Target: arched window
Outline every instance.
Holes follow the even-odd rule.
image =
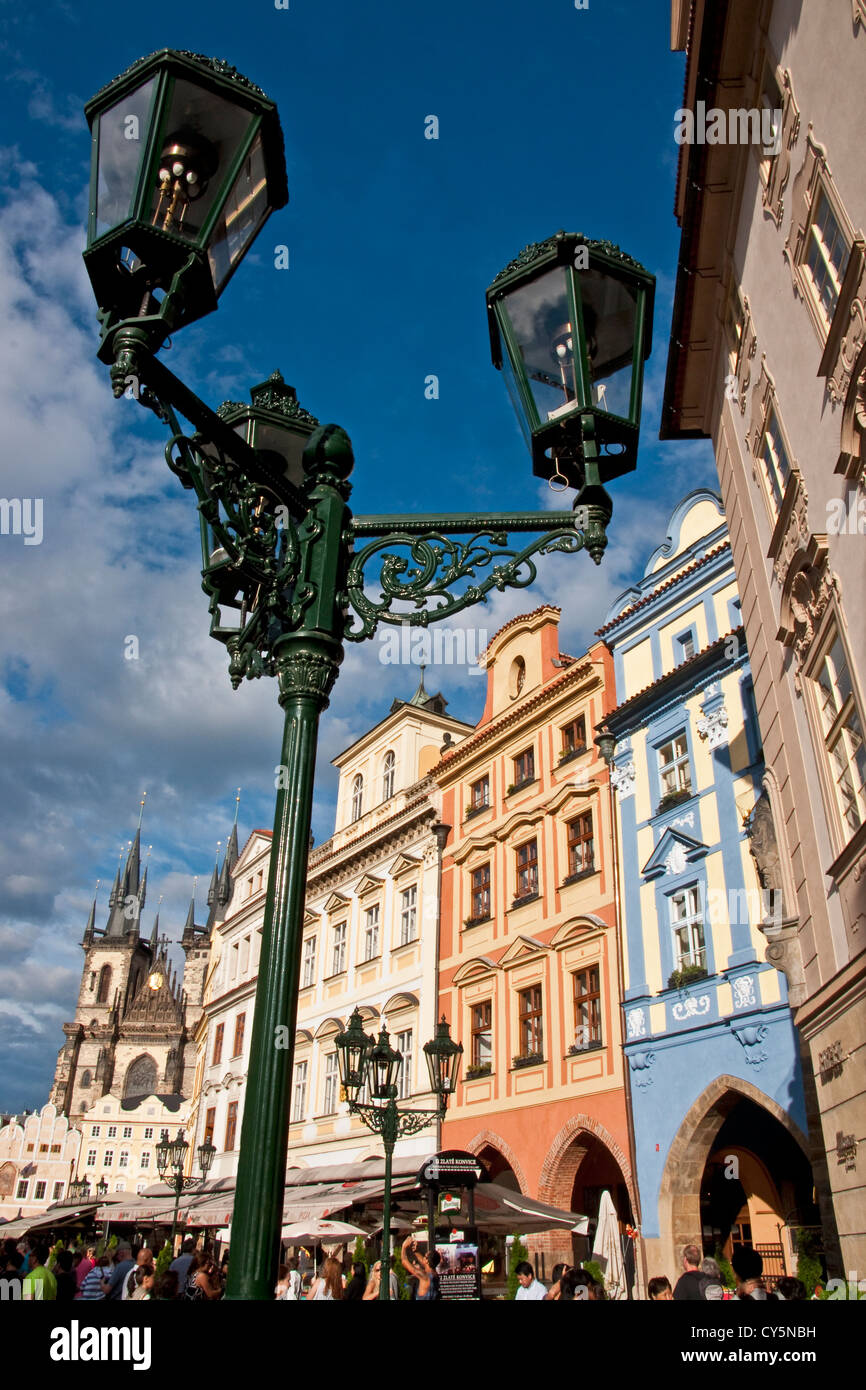
[[[82,1073],[81,1080],[81,1084],[82,1088],[89,1088],[92,1083],[92,1078],[90,1070],[86,1070]]]
[[[382,796],[383,800],[388,800],[393,796],[394,792],[396,757],[393,750],[388,750],[384,756],[383,765],[383,781]]]
[[[352,789],[352,820],[355,821],[361,817],[363,804],[363,778],[361,774],[357,774],[353,780]]]
[[[145,1054],[140,1056],[132,1062],[127,1070],[124,1083],[123,1097],[128,1098],[138,1096],[144,1096],[156,1093],[157,1085],[157,1064],[149,1055]]]
[[[96,1002],[105,1004],[108,1000],[111,981],[111,969],[108,965],[104,965],[100,971]]]

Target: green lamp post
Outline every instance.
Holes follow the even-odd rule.
[[[283,1200],[293,1051],[275,1040],[294,1039],[318,723],[338,674],[345,642],[365,641],[383,624],[427,627],[483,600],[490,591],[532,584],[538,555],[586,550],[600,562],[612,505],[601,483],[634,463],[642,361],[649,349],[653,279],[627,257],[581,238],[593,277],[582,290],[564,266],[564,251],[521,254],[487,292],[496,365],[510,368],[528,422],[535,472],[578,489],[574,506],[562,511],[400,516],[353,516],[348,505],[354,457],[348,436],[338,425],[318,425],[278,374],[253,389],[250,406],[229,402],[212,411],[156,355],[170,333],[210,312],[271,211],[288,201],[282,142],[276,107],[253,84],[224,62],[165,49],[131,66],[85,108],[93,135],[93,169],[86,263],[99,307],[102,332],[98,355],[110,368],[115,396],[131,394],[169,427],[166,461],[184,487],[195,492],[200,518],[203,587],[210,598],[211,634],[227,647],[231,684],[266,675],[276,677],[284,730],[235,1197],[228,1298],[269,1299],[273,1287]],[[559,268],[567,289],[554,306],[572,335],[566,336],[558,402],[533,394],[556,385],[559,357],[539,368],[515,296],[522,287],[538,299],[537,280]],[[627,414],[612,413],[614,377],[631,371]],[[427,1054],[444,1089],[455,1054],[435,1049]],[[626,455],[613,461],[618,441]]]
[[[444,1017],[437,1026],[435,1039],[424,1045],[432,1091],[439,1101],[435,1109],[400,1108],[397,1104],[399,1078],[403,1063],[402,1055],[391,1047],[388,1031],[383,1024],[377,1041],[365,1033],[360,1012],[356,1007],[345,1032],[338,1034],[335,1040],[343,1096],[348,1103],[351,1112],[360,1116],[369,1129],[381,1135],[385,1156],[381,1279],[378,1299],[390,1300],[391,1229],[390,1224],[393,1151],[398,1137],[415,1133],[434,1120],[444,1118],[449,1096],[454,1093],[463,1047],[451,1039],[449,1026]],[[370,1100],[359,1099],[363,1093],[369,1094]]]

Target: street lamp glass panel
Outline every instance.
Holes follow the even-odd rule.
[[[184,1138],[182,1131],[178,1131],[176,1138],[170,1144],[171,1166],[175,1169],[181,1169],[183,1168],[189,1146],[188,1142]]]
[[[207,1140],[198,1147],[198,1156],[199,1166],[203,1176],[206,1178],[211,1167],[216,1153],[216,1148],[210,1140]]]
[[[545,274],[503,295],[503,309],[509,324],[513,340],[519,352],[531,395],[531,407],[539,425],[558,417],[579,403],[580,374],[577,366],[579,347],[569,296],[568,273],[564,266],[554,266]]]
[[[335,1040],[341,1084],[346,1098],[349,1102],[355,1101],[364,1087],[367,1074],[368,1061],[373,1044],[372,1040],[364,1031],[360,1012],[355,1008],[345,1032],[338,1034]]]
[[[592,403],[607,413],[627,419],[632,418],[631,393],[638,289],[597,270],[590,268],[577,275],[577,287],[582,299],[586,347],[592,390]]]
[[[220,293],[266,218],[269,210],[266,170],[261,136],[257,135],[238,173],[224,208],[217,222],[208,251],[208,256],[216,294]]]
[[[463,1052],[463,1046],[451,1038],[449,1025],[444,1018],[437,1024],[435,1039],[425,1044],[424,1049],[432,1091],[443,1099],[454,1093]]]
[[[157,161],[153,174],[146,220],[154,227],[191,241],[203,240],[208,217],[232,171],[246,135],[255,117],[250,111],[189,81],[176,79],[163,125]]]
[[[403,1062],[403,1055],[391,1048],[387,1029],[383,1028],[370,1054],[369,1064],[372,1096],[376,1100],[389,1100],[396,1094],[398,1079]]]
[[[138,181],[155,81],[151,79],[101,115],[98,122],[98,154],[95,222],[90,240],[94,240],[134,214],[134,200]]]

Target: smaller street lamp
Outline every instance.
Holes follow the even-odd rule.
[[[76,1203],[86,1201],[90,1194],[90,1185],[88,1179],[86,1178],[74,1181],[70,1184],[68,1194],[68,1199]]]
[[[95,1192],[95,1196],[102,1197],[108,1194],[109,1188],[108,1181],[102,1177],[96,1185]]]
[[[184,1136],[183,1130],[179,1129],[174,1140],[170,1139],[166,1131],[156,1147],[157,1168],[161,1179],[175,1192],[175,1199],[171,1237],[172,1249],[176,1232],[180,1196],[184,1192],[196,1190],[205,1182],[216,1152],[215,1146],[208,1139],[198,1147],[198,1160],[202,1175],[198,1178],[184,1175],[185,1160],[190,1147]]]
[[[359,1115],[368,1128],[382,1136],[385,1158],[385,1183],[383,1207],[382,1260],[379,1300],[390,1300],[391,1188],[393,1151],[397,1138],[417,1132],[433,1120],[444,1118],[449,1096],[454,1090],[463,1048],[451,1039],[449,1026],[444,1017],[437,1026],[435,1039],[424,1045],[432,1089],[439,1102],[436,1109],[399,1109],[396,1100],[403,1056],[391,1047],[388,1031],[383,1024],[377,1041],[365,1033],[361,1015],[357,1007],[352,1014],[347,1029],[335,1038],[343,1094],[352,1113]],[[362,1102],[358,1098],[368,1084],[371,1102]]]

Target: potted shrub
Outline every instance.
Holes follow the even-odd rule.
[[[690,788],[680,788],[664,794],[659,801],[656,814],[660,814],[690,799],[693,794]]]
[[[482,1063],[477,1065],[468,1067],[464,1074],[464,1080],[467,1081],[491,1075],[492,1068],[490,1063]]]
[[[708,973],[706,967],[696,964],[690,964],[673,971],[668,980],[668,989],[681,989],[689,984],[707,977]]]

